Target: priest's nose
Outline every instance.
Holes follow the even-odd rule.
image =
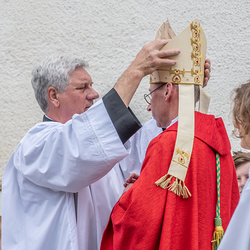
[[[89,89],[89,92],[87,96],[87,99],[92,100],[99,98],[99,95],[92,87],[90,91]]]

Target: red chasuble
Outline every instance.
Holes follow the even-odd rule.
[[[116,204],[111,214],[109,222],[103,236],[101,250],[109,249],[124,250],[132,249],[153,250],[159,249],[170,250],[210,250],[216,212],[217,193],[216,182],[216,163],[215,150],[220,154],[221,172],[221,211],[222,225],[225,231],[239,200],[239,193],[236,174],[233,160],[230,151],[230,143],[223,122],[221,118],[216,119],[211,115],[206,115],[196,112],[195,117],[195,133],[194,144],[190,163],[186,177],[185,184],[189,190],[192,196],[186,199],[176,195],[167,189],[163,189],[156,186],[155,181],[166,174],[170,165],[174,149],[177,132],[177,123],[176,123],[152,140],[148,148],[139,179],[133,185],[120,199]]]

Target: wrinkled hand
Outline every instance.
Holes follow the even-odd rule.
[[[175,65],[177,61],[175,60],[168,59],[168,56],[169,57],[180,54],[180,50],[176,49],[168,50],[160,50],[171,40],[167,39],[160,39],[152,41],[145,45],[143,47],[139,52],[134,60],[131,65],[130,64],[131,69],[136,70],[140,73],[142,78],[147,75],[152,73],[158,68],[162,66],[171,66]]]
[[[203,87],[207,86],[208,81],[210,78],[211,66],[211,62],[208,58],[207,60],[206,58],[204,68],[205,68],[204,73],[204,78]]]
[[[118,80],[114,87],[114,88],[126,106],[128,106],[143,77],[154,72],[157,69],[162,66],[172,66],[176,64],[176,60],[167,59],[168,57],[180,54],[180,50],[160,50],[171,40],[156,40],[152,41],[145,45],[143,47],[139,52],[134,60],[131,64]]]

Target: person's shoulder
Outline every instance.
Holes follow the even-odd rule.
[[[216,119],[214,115],[203,114],[199,112],[196,112],[195,121],[195,137],[208,145],[216,151],[221,155],[225,155],[229,153],[230,153],[231,147],[230,143],[224,123],[221,117],[217,118]]]
[[[172,143],[174,143],[176,139],[177,133],[177,125],[174,124],[174,125],[165,130],[156,137],[150,142],[150,146],[153,147],[171,147]]]
[[[142,128],[141,131],[142,129],[145,133],[145,131],[149,131],[152,132],[157,131],[161,132],[162,130],[163,129],[158,127],[155,119],[153,118],[148,121],[142,124]]]
[[[143,136],[146,136],[152,139],[158,135],[162,132],[162,128],[158,127],[155,118],[154,120],[153,118],[146,122],[147,123],[142,124],[141,132]]]
[[[21,142],[34,139],[37,138],[37,139],[46,137],[46,136],[54,131],[58,130],[59,128],[63,126],[63,124],[58,122],[42,122],[35,124],[26,134],[23,138]]]
[[[206,114],[199,112],[196,111],[195,114],[196,121],[198,124],[202,122],[204,122],[210,126],[212,125],[217,126],[224,126],[224,123],[222,117],[216,117],[212,114]]]
[[[47,122],[41,122],[34,125],[28,132],[29,133],[34,133],[46,131],[46,130],[50,130],[57,127],[61,127],[63,124],[59,122],[49,121]]]
[[[158,126],[156,124],[156,120],[153,118],[152,118],[146,122],[142,124],[144,128],[145,127],[146,128],[147,127]]]

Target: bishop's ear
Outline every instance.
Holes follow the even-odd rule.
[[[55,107],[59,107],[58,93],[59,93],[57,89],[51,86],[52,87],[49,87],[47,92],[48,96],[48,102],[49,102]]]
[[[168,100],[170,97],[173,91],[173,87],[174,87],[172,83],[170,82],[168,82],[165,86],[164,94],[165,96],[165,100]]]

